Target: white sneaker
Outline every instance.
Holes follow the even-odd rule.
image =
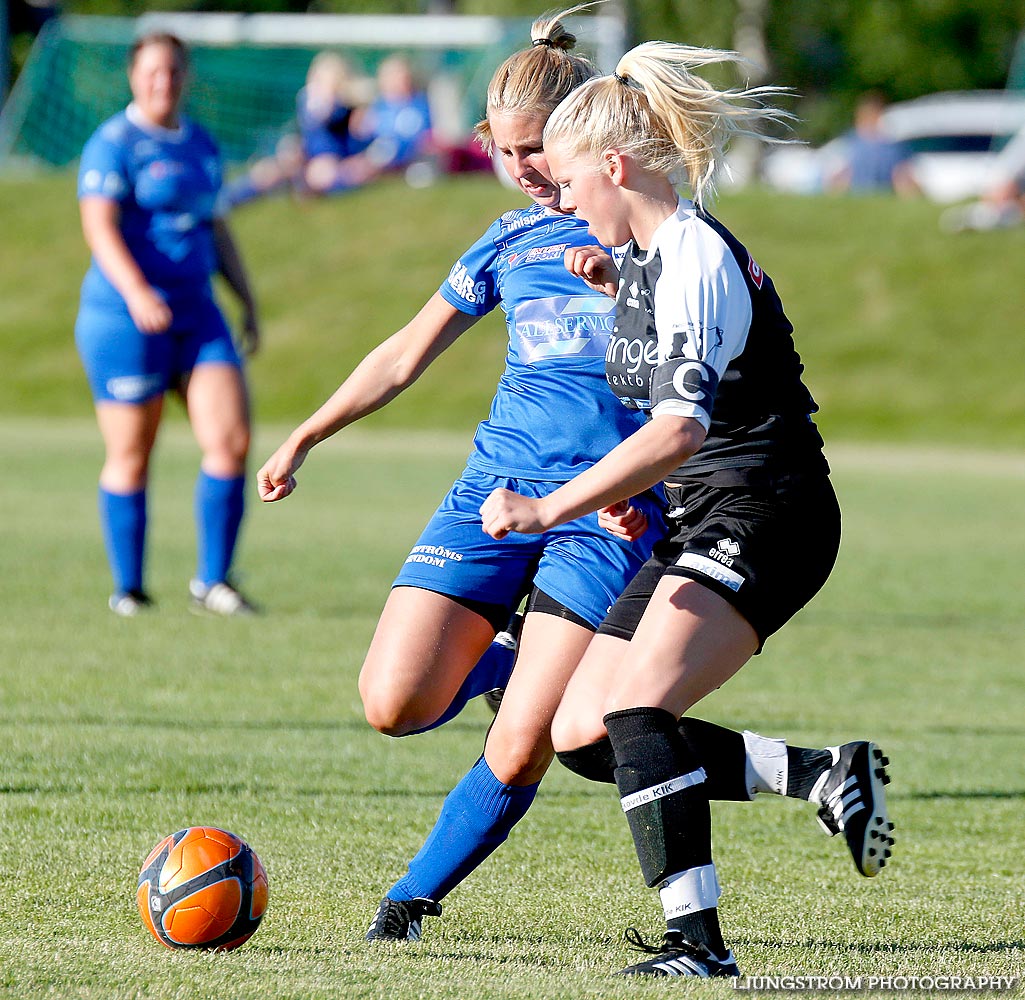
[[[147,594],[140,590],[135,590],[124,592],[117,592],[111,595],[108,602],[109,609],[121,617],[134,617],[143,611],[152,607],[154,602]]]
[[[237,589],[227,582],[220,582],[207,586],[197,579],[192,579],[189,586],[193,610],[227,617],[238,616],[249,616],[256,613],[256,609]]]

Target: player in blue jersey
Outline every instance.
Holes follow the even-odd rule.
[[[736,673],[825,583],[838,551],[841,519],[790,326],[772,282],[741,243],[703,208],[703,194],[731,136],[779,115],[761,101],[771,90],[720,92],[694,73],[695,66],[736,59],[735,54],[649,42],[623,55],[614,74],[584,83],[552,113],[543,136],[549,167],[562,192],[561,206],[586,220],[597,243],[625,247],[621,270],[601,248],[568,250],[567,268],[617,295],[617,317],[606,365],[609,383],[628,406],[651,416],[645,426],[572,481],[541,498],[499,488],[481,508],[485,528],[496,539],[550,531],[554,526],[663,482],[671,508],[669,533],[608,615],[568,684],[551,732],[561,760],[576,771],[601,778],[611,766],[647,885],[658,888],[667,928],[661,945],[646,945],[635,930],[629,940],[653,955],[623,973],[659,976],[737,976],[737,962],[723,941],[718,918],[719,881],[711,855],[709,802],[714,784],[741,787],[752,763],[751,786],[811,800],[830,833],[842,832],[862,874],[873,877],[885,864],[893,841],[884,795],[886,760],[876,745],[862,740],[824,751],[799,750],[715,727],[702,733],[697,749],[680,717]],[[688,180],[694,201],[679,198],[675,180]]]
[[[261,497],[270,502],[291,494],[297,471],[314,445],[383,405],[415,381],[436,357],[492,309],[504,309],[509,340],[506,362],[488,418],[479,425],[465,470],[414,545],[387,599],[358,682],[367,718],[378,731],[397,736],[420,731],[449,719],[472,697],[500,686],[506,689],[482,757],[447,798],[434,832],[404,878],[391,889],[374,922],[374,937],[406,939],[419,934],[420,917],[501,843],[529,806],[552,757],[548,726],[567,679],[606,611],[646,558],[661,530],[661,499],[642,495],[617,516],[627,523],[647,520],[649,532],[637,543],[605,531],[593,513],[517,546],[493,541],[482,530],[479,506],[496,485],[514,486],[542,497],[590,465],[642,425],[642,415],[623,408],[604,380],[604,357],[611,329],[612,303],[567,272],[562,262],[566,249],[592,242],[583,223],[557,210],[558,192],[545,174],[540,135],[548,112],[573,88],[594,74],[590,63],[568,52],[575,40],[557,17],[534,23],[534,45],[510,58],[497,72],[489,91],[488,116],[480,131],[532,205],[504,213],[456,263],[439,290],[408,324],[375,349],[320,409],[296,429],[257,474]],[[527,602],[514,675],[509,651],[490,644],[526,595]]]
[[[75,338],[93,396],[106,454],[99,481],[100,518],[115,587],[108,605],[117,615],[132,616],[152,603],[143,583],[147,516],[146,491],[150,459],[168,389],[182,394],[202,456],[194,497],[198,539],[197,569],[188,589],[195,609],[226,615],[249,613],[252,608],[228,579],[243,514],[245,466],[250,436],[248,401],[240,357],[211,289],[212,274],[220,272],[242,304],[243,347],[252,352],[258,344],[257,313],[249,283],[229,227],[215,210],[222,176],[217,148],[208,133],[179,112],[187,71],[187,51],[174,35],[154,34],[141,38],[132,48],[128,71],[132,101],[126,110],[104,123],[84,146],[78,175],[82,228],[93,259],[83,282]]]

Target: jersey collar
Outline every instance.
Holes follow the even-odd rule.
[[[180,117],[178,127],[174,129],[165,128],[149,122],[141,113],[133,101],[127,107],[125,111],[126,117],[131,124],[155,138],[171,142],[185,142],[188,131],[184,116]]]

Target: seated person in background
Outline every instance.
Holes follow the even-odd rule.
[[[941,228],[951,232],[971,230],[988,230],[1012,227],[1025,221],[1025,127],[1022,127],[1004,147],[997,156],[984,191],[978,200],[949,208],[940,218]]]
[[[353,116],[351,134],[362,146],[361,150],[340,161],[311,162],[306,179],[310,190],[322,194],[346,190],[366,183],[382,174],[407,168],[431,150],[431,117],[426,93],[418,84],[408,60],[399,55],[392,55],[382,61],[377,72],[378,95],[369,106]]]
[[[854,126],[845,136],[846,145],[844,166],[826,182],[830,190],[854,193],[872,193],[892,191],[900,195],[914,195],[920,192],[909,166],[910,151],[906,145],[891,138],[883,128],[882,117],[887,103],[880,93],[872,91],[862,95],[856,106]]]
[[[296,115],[299,131],[285,136],[279,141],[274,155],[257,161],[244,176],[229,185],[225,195],[228,205],[235,206],[287,187],[301,195],[318,191],[309,179],[311,175],[319,177],[336,169],[339,162],[365,149],[369,141],[353,134],[353,123],[369,102],[372,92],[370,83],[357,74],[349,62],[336,52],[324,51],[317,54],[311,62],[304,87],[296,95]]]

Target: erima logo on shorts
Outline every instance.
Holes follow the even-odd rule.
[[[116,400],[126,402],[132,402],[144,400],[161,388],[161,375],[143,375],[141,376],[128,376],[116,377],[108,380],[106,387],[109,394]]]
[[[719,582],[735,592],[739,590],[745,581],[744,577],[711,557],[697,553],[685,552],[676,561],[677,566],[691,569]]]

